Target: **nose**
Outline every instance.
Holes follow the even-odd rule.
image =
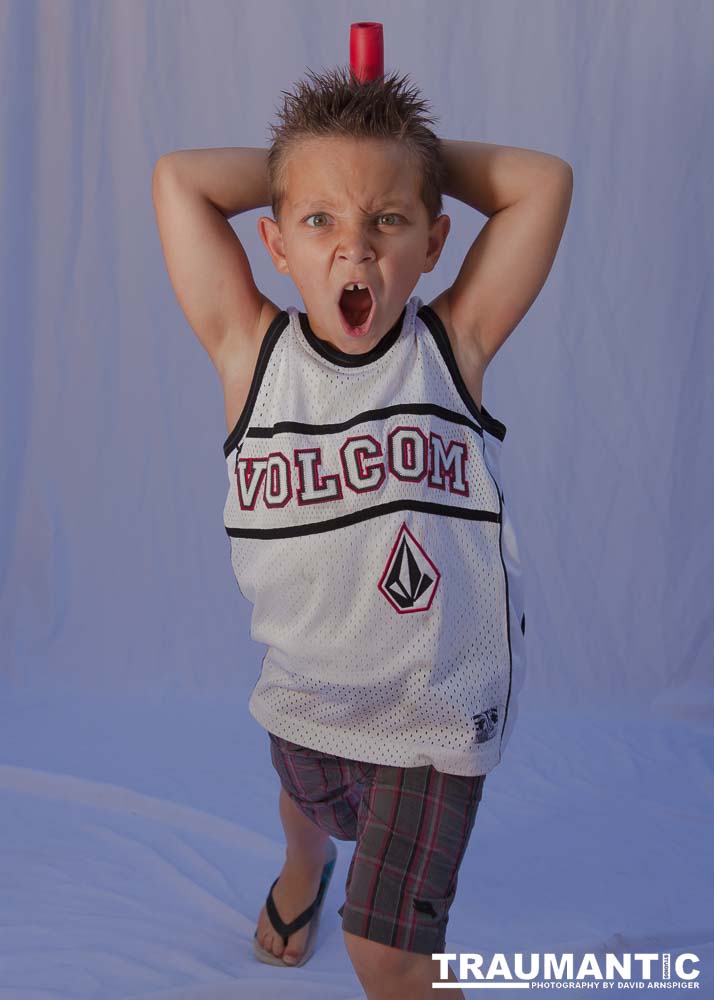
[[[348,247],[343,246],[339,254],[340,258],[353,264],[359,264],[375,260],[375,253],[369,248],[363,248],[358,246]]]
[[[349,233],[345,233],[340,242],[339,255],[341,259],[356,263],[374,260],[376,256],[375,252],[371,246],[363,228],[354,228]]]

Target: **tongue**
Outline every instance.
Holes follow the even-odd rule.
[[[369,290],[365,288],[354,291],[343,291],[340,301],[340,306],[344,314],[351,326],[355,327],[363,325],[368,318],[371,307],[371,296]]]

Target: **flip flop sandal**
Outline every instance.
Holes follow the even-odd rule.
[[[273,928],[280,934],[286,947],[290,936],[311,921],[305,948],[298,961],[291,963],[284,962],[281,956],[276,956],[262,947],[257,940],[257,927],[254,934],[253,945],[255,953],[259,960],[268,964],[292,968],[304,965],[312,954],[325,896],[332,876],[337,856],[337,850],[334,843],[330,841],[329,859],[323,867],[320,884],[316,898],[304,911],[288,924],[283,921],[278,912],[273,897],[273,889],[279,877],[273,882],[266,900],[266,910]]]

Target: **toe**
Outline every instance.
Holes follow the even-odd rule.
[[[272,951],[273,936],[272,927],[268,921],[266,909],[264,907],[259,915],[257,929],[257,940],[261,947],[268,952]]]

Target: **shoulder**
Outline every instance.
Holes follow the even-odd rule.
[[[265,296],[261,294],[262,303],[259,311],[257,320],[253,328],[247,331],[235,329],[229,330],[226,336],[221,355],[219,373],[224,381],[233,377],[237,370],[244,372],[246,364],[254,362],[266,335],[277,316],[284,311]]]
[[[428,304],[430,308],[437,316],[442,326],[461,373],[470,381],[479,384],[488,366],[489,360],[483,353],[476,338],[456,329],[451,313],[449,301],[449,289],[447,288]]]

